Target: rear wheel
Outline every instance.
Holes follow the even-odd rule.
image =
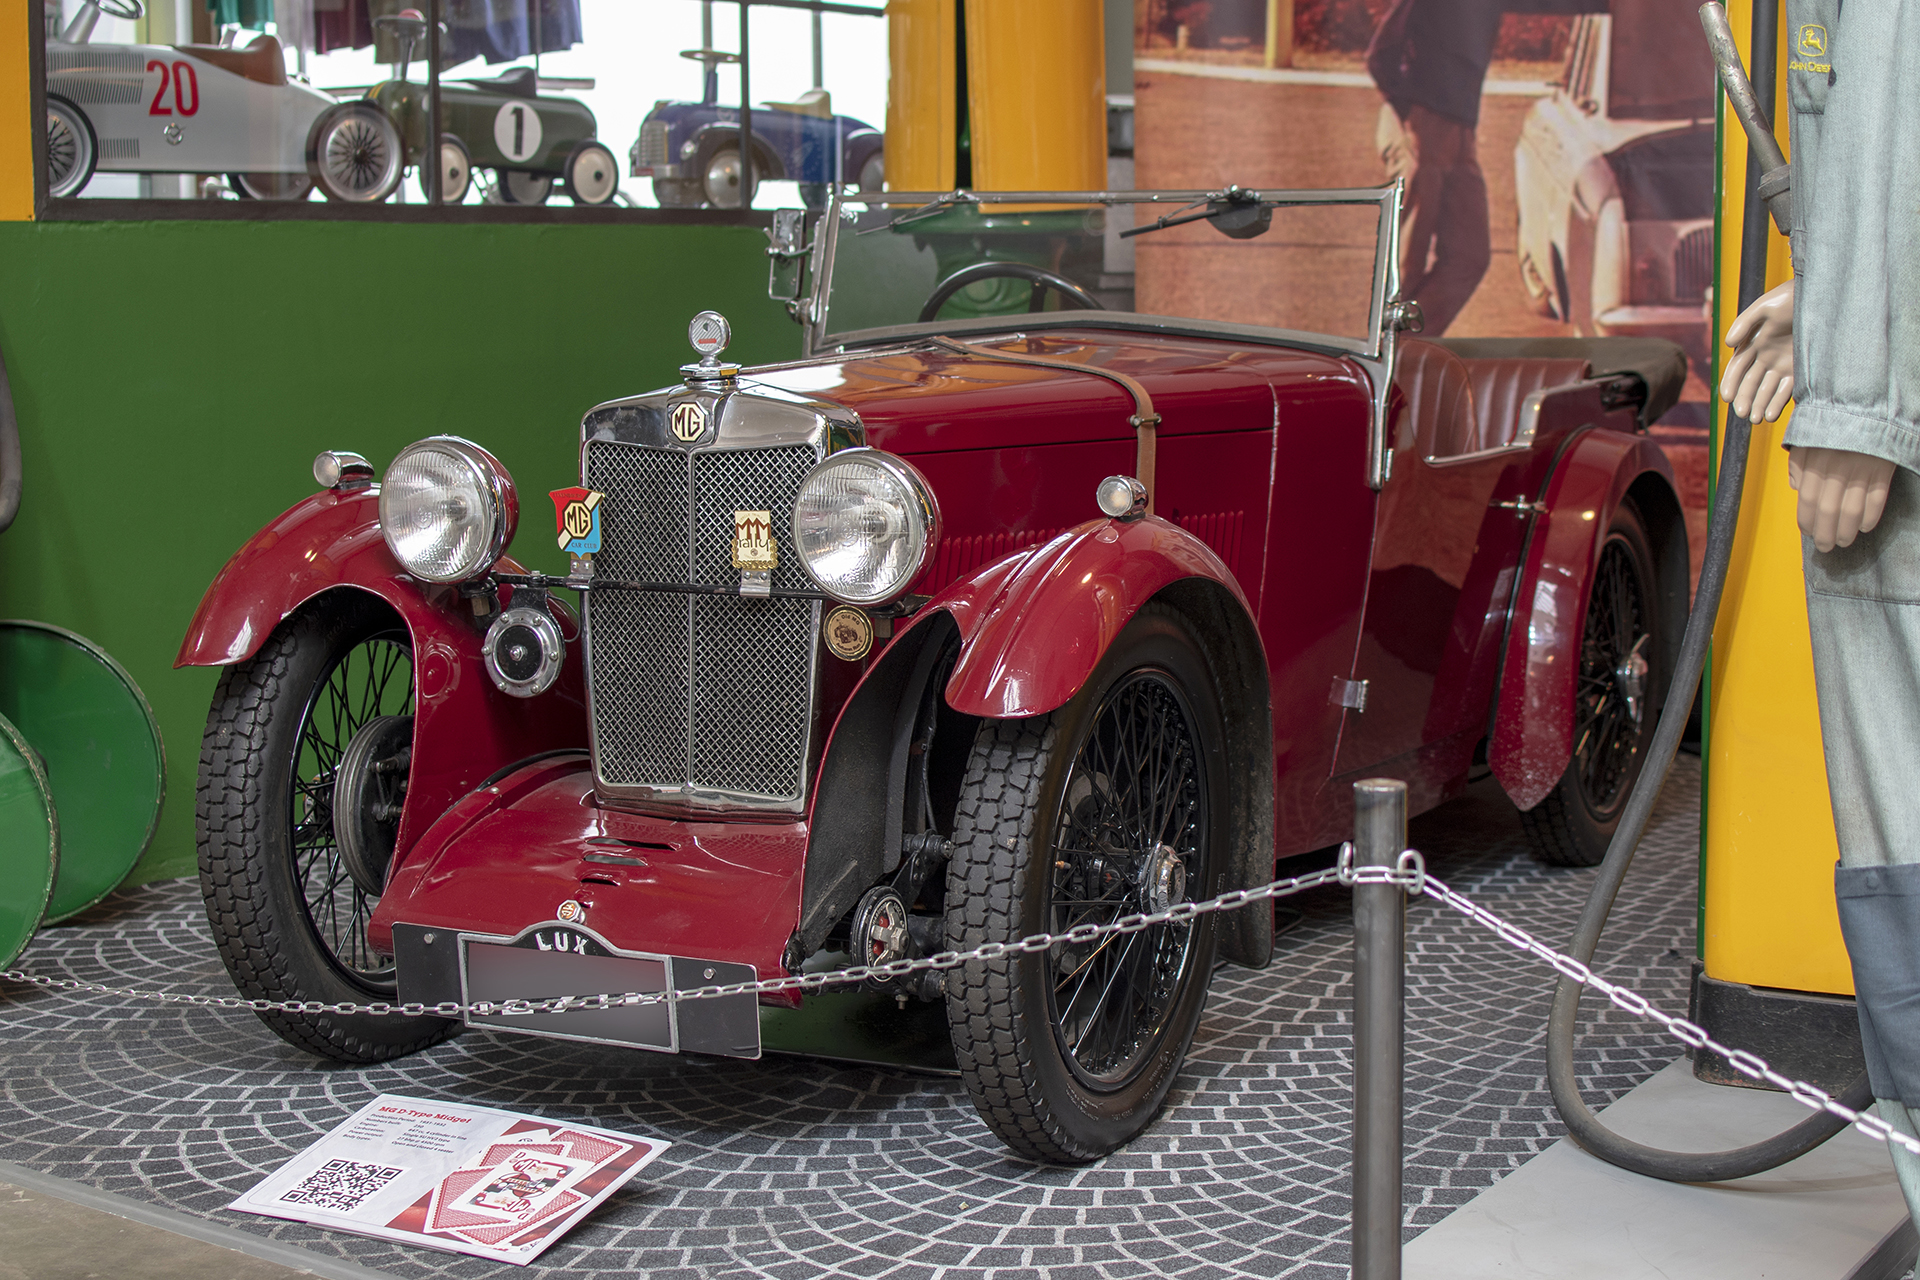
[[[1599,556],[1585,612],[1574,708],[1572,760],[1558,785],[1537,807],[1521,814],[1522,827],[1536,853],[1546,862],[1564,866],[1594,866],[1603,860],[1631,790],[1643,770],[1660,709],[1656,701],[1668,675],[1659,667],[1662,651],[1652,554],[1644,526],[1633,505],[1624,502],[1616,512]]]
[[[1084,690],[1068,705],[1046,716],[981,725],[959,801],[947,885],[947,944],[957,950],[1154,911],[1217,891],[1223,858],[1226,773],[1222,716],[1207,660],[1184,618],[1151,605],[1127,627]],[[1017,1153],[1048,1162],[1083,1162],[1106,1154],[1141,1133],[1162,1107],[1204,1006],[1216,940],[1212,915],[1013,959],[952,969],[947,979],[949,1023],[963,1079],[987,1125]]]
[[[387,200],[401,184],[405,153],[399,133],[388,113],[373,102],[362,100],[340,103],[322,113],[311,129],[307,149],[308,172],[328,200],[353,203],[377,203]]]
[[[362,805],[390,805],[405,786],[406,761],[392,749],[374,761],[368,748],[393,747],[395,718],[411,715],[413,700],[412,659],[407,629],[382,602],[353,590],[325,595],[273,633],[253,657],[226,670],[217,688],[201,752],[197,807],[201,882],[215,941],[238,988],[247,998],[360,1003],[393,1001],[397,984],[392,960],[371,950],[365,929],[382,889],[381,815],[335,812],[343,761],[384,783],[344,789]],[[426,1048],[458,1030],[457,1022],[431,1017],[264,1013],[261,1020],[290,1043],[329,1058],[363,1064]],[[335,833],[350,828],[345,847]]]
[[[77,196],[93,176],[98,156],[96,135],[88,118],[78,106],[61,95],[49,93],[46,97],[48,189],[50,197]]]
[[[618,165],[613,154],[604,144],[590,140],[578,144],[569,155],[563,174],[565,192],[576,204],[602,205],[611,202],[618,189]]]
[[[472,184],[472,172],[468,151],[460,139],[452,134],[442,134],[439,151],[441,198],[443,204],[458,204],[464,200]],[[423,197],[431,199],[429,176],[423,166],[419,174],[419,183]]]
[[[553,181],[551,176],[518,170],[497,170],[495,191],[503,203],[528,206],[545,205],[551,194]]]

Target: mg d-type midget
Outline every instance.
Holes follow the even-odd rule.
[[[1685,362],[1671,343],[1624,339],[1421,342],[1415,306],[1396,300],[1397,188],[1346,191],[842,196],[809,230],[796,214],[775,220],[774,279],[806,329],[806,359],[751,369],[724,361],[725,322],[704,312],[682,383],[594,407],[582,421],[581,474],[553,495],[567,577],[535,575],[504,554],[522,511],[512,479],[479,444],[439,435],[404,448],[380,477],[358,454],[322,453],[321,485],[234,556],[203,600],[178,661],[224,667],[203,743],[198,814],[203,882],[221,952],[244,993],[289,1001],[439,1003],[689,988],[793,974],[843,953],[874,963],[1094,924],[1267,881],[1277,860],[1341,840],[1356,776],[1400,776],[1423,811],[1491,770],[1548,861],[1595,862],[1644,758],[1686,600],[1687,544],[1668,464],[1644,429],[1676,397]],[[892,997],[944,1003],[960,1071],[987,1124],[1016,1151],[1050,1162],[1092,1159],[1137,1135],[1155,1117],[1195,1032],[1216,960],[1262,966],[1273,944],[1264,905],[893,980]],[[466,1021],[638,1048],[753,1057],[761,1047],[753,995]],[[433,1044],[462,1025],[446,1017],[263,1013],[293,1043],[341,1061],[373,1062]]]

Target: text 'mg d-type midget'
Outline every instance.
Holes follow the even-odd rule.
[[[728,362],[726,321],[702,312],[679,383],[598,404],[580,422],[580,469],[550,494],[566,575],[535,574],[505,554],[523,512],[514,480],[481,443],[440,435],[407,446],[383,470],[343,448],[320,454],[315,492],[239,550],[207,591],[178,662],[223,667],[203,743],[197,806],[202,878],[218,946],[241,992],[279,1001],[441,1004],[697,989],[1060,933],[1267,883],[1278,859],[1327,848],[1350,832],[1352,781],[1375,774],[1405,779],[1417,814],[1490,772],[1512,799],[1540,856],[1562,865],[1597,862],[1645,757],[1687,601],[1687,542],[1669,465],[1645,429],[1677,397],[1686,362],[1672,342],[1638,339],[1424,341],[1396,280],[1397,187],[1327,191],[838,195],[823,215],[775,215],[772,288],[804,326],[804,359],[756,368]],[[990,1129],[1022,1156],[1057,1163],[1099,1158],[1153,1122],[1196,1032],[1216,962],[1264,966],[1275,944],[1269,903],[883,983],[885,998],[943,1006],[960,1074]],[[748,1059],[761,1053],[759,1003],[798,1005],[786,991],[464,1020],[516,1033]],[[461,1017],[263,1012],[275,1032],[317,1055],[364,1064],[422,1049],[462,1029]]]

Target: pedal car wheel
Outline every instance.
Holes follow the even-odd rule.
[[[669,179],[655,178],[652,182],[652,188],[657,204],[663,208],[698,208],[702,203],[703,193],[700,181],[689,179]]]
[[[866,158],[859,170],[858,183],[859,189],[863,191],[878,191],[884,188],[884,153],[877,150]]]
[[[328,200],[373,204],[388,199],[399,186],[404,168],[404,150],[398,130],[386,112],[375,103],[363,100],[337,104],[323,112],[311,128],[307,148],[307,170]]]
[[[242,199],[285,201],[304,201],[315,187],[310,175],[283,173],[235,173],[228,174],[229,183],[233,191]]]
[[[1592,867],[1602,861],[1634,783],[1641,773],[1660,710],[1658,700],[1669,676],[1660,667],[1662,648],[1652,556],[1642,520],[1631,504],[1621,504],[1598,557],[1583,628],[1573,727],[1573,756],[1559,784],[1537,807],[1521,814],[1522,826],[1537,855],[1549,864]]]
[[[978,731],[958,804],[947,886],[947,946],[961,949],[1153,911],[1215,892],[1224,848],[1227,783],[1222,715],[1208,664],[1188,622],[1174,611],[1150,605],[1129,624],[1080,695],[1049,716],[984,723]],[[1159,1111],[1187,1049],[1204,1005],[1216,941],[1212,915],[999,962],[962,966],[947,974],[949,1026],[963,1080],[987,1125],[1016,1152],[1045,1162],[1083,1162],[1104,1155],[1141,1133]]]
[[[600,142],[589,140],[577,144],[569,156],[564,171],[564,186],[566,194],[577,204],[602,205],[612,201],[618,189],[618,164],[612,152]]]
[[[751,206],[754,192],[748,191],[743,202],[741,188],[743,177],[740,152],[737,147],[729,145],[706,154],[696,161],[696,170],[701,176],[701,188],[706,204],[712,207],[734,209]]]
[[[275,631],[252,658],[226,669],[217,688],[202,745],[197,811],[200,870],[210,923],[223,959],[241,993],[250,998],[362,1003],[393,1000],[396,986],[392,961],[370,950],[365,927],[379,896],[355,881],[336,838],[335,785],[339,762],[363,727],[381,717],[410,715],[413,708],[412,660],[407,629],[383,603],[357,591],[326,594]],[[261,1013],[262,1020],[291,1044],[347,1063],[380,1061],[429,1046],[458,1030],[458,1023],[433,1017]]]
[[[472,173],[468,150],[456,135],[442,133],[440,144],[441,199],[444,204],[455,204],[463,202],[472,184]],[[418,177],[423,197],[431,199],[430,183],[426,172],[423,167]]]
[[[87,185],[94,173],[98,155],[97,139],[89,119],[77,105],[61,95],[48,93],[46,97],[48,188],[50,197],[75,196]]]
[[[551,176],[516,170],[496,170],[496,189],[503,203],[518,205],[544,205],[550,197],[553,183]]]

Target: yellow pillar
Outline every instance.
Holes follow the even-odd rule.
[[[1106,129],[1103,0],[965,0],[973,185],[980,190],[1103,190],[1106,185]]]
[[[885,145],[887,188],[898,191],[946,191],[955,187],[958,120],[958,19],[955,0],[888,0],[890,74]]]
[[[39,36],[37,18],[41,0],[0,0],[0,220],[21,221],[34,219],[33,142],[34,126],[28,41]]]
[[[1703,952],[1708,976],[1722,981],[1809,992],[1852,994],[1851,972],[1838,925],[1832,882],[1837,851],[1824,766],[1804,597],[1800,539],[1781,441],[1784,423],[1755,425],[1740,527],[1714,639],[1704,814]],[[1722,335],[1736,314],[1747,141],[1730,111],[1724,113],[1717,324]],[[1785,148],[1787,27],[1782,14],[1774,121]],[[1787,243],[1770,227],[1768,287],[1784,282],[1791,272]],[[1740,49],[1748,49],[1754,0],[1733,0],[1727,8]],[[1727,352],[1716,344],[1715,382]]]
[[[1264,65],[1268,68],[1292,67],[1294,25],[1294,0],[1268,0]]]

